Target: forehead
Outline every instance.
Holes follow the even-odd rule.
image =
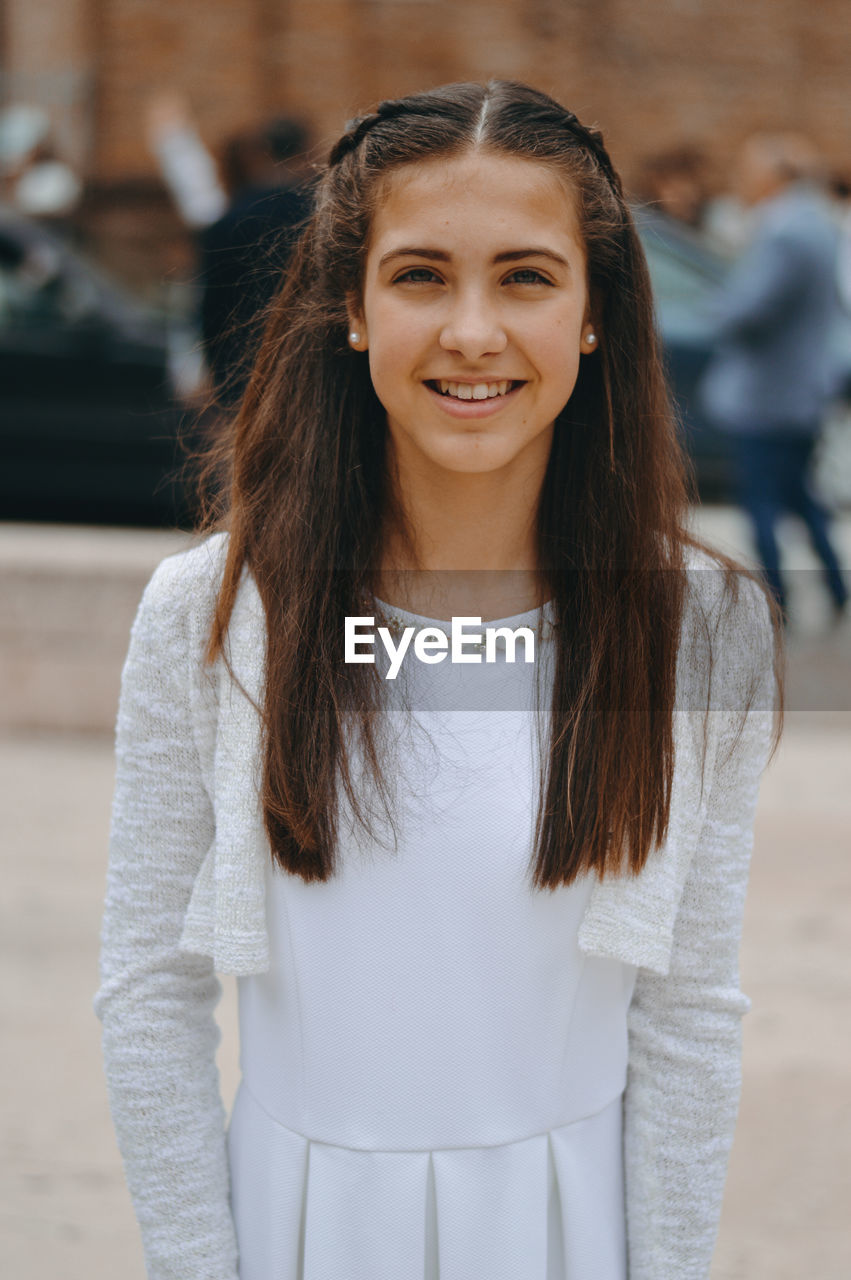
[[[486,151],[474,151],[410,164],[390,173],[378,202],[371,229],[370,254],[385,251],[394,244],[455,248],[459,251],[512,249],[545,242],[561,251],[584,256],[574,199],[564,179],[548,163]]]

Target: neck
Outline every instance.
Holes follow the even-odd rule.
[[[537,473],[521,479],[513,469],[510,475],[498,471],[479,474],[444,472],[396,485],[405,528],[388,527],[377,594],[388,603],[433,617],[468,615],[491,619],[510,616],[541,605],[547,595],[538,566],[537,514],[542,477]]]

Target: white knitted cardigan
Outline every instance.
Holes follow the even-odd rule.
[[[243,975],[265,971],[270,962],[265,920],[264,871],[269,854],[258,796],[261,726],[250,699],[261,699],[266,625],[252,578],[244,574],[229,631],[229,657],[244,694],[221,663],[205,669],[203,655],[226,548],[223,534],[160,564],[139,606],[123,676],[117,731],[117,766],[97,1013],[102,1021],[105,1062],[113,1118],[141,1231],[150,1280],[238,1280],[238,1262],[229,1198],[224,1115],[214,1057],[218,1038],[213,1014],[221,989],[215,972]],[[579,933],[581,949],[639,966],[629,1017],[629,1069],[623,1110],[630,1280],[705,1280],[709,1273],[740,1089],[740,1018],[749,1005],[739,988],[737,959],[758,782],[767,759],[773,716],[772,642],[764,598],[746,581],[733,610],[723,613],[719,571],[708,558],[698,557],[690,576],[715,636],[710,711],[700,707],[694,673],[706,674],[706,632],[689,627],[688,671],[675,715],[676,765],[668,836],[638,877],[605,879],[595,887]],[[755,695],[746,717],[743,706],[756,680]]]

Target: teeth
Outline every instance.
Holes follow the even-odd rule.
[[[496,382],[473,384],[456,382],[448,380],[438,380],[441,393],[463,400],[482,400],[506,395],[511,386],[511,382],[507,380]]]

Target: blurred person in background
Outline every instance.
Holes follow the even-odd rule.
[[[695,230],[701,229],[709,195],[707,160],[701,149],[692,145],[684,144],[657,153],[645,159],[640,169],[636,184],[636,192],[640,200],[651,207],[656,214],[670,221]]]
[[[203,141],[186,102],[178,93],[158,93],[148,107],[148,137],[163,177],[187,226],[193,231],[199,249],[200,325],[206,358],[218,400],[223,405],[235,405],[241,397],[256,349],[263,313],[284,271],[298,229],[310,214],[309,171],[306,156],[311,138],[303,121],[283,116],[233,134],[225,143],[219,166]]]
[[[256,351],[264,312],[278,285],[298,233],[310,213],[309,172],[305,156],[310,137],[304,123],[284,116],[268,121],[263,127],[238,134],[227,143],[223,160],[223,175],[231,199],[220,217],[200,233],[201,326],[204,345],[218,396],[223,403],[233,405],[241,399]]]
[[[837,621],[847,608],[848,592],[829,534],[829,514],[809,488],[810,463],[828,405],[839,385],[834,336],[839,317],[837,296],[838,232],[820,186],[818,156],[806,139],[794,134],[759,134],[749,137],[740,154],[737,173],[739,195],[756,216],[751,242],[729,277],[716,308],[718,348],[701,385],[704,408],[717,425],[728,434],[742,505],[750,517],[765,576],[785,615],[787,603],[776,536],[777,519],[787,511],[803,520],[823,569]]]
[[[838,274],[840,303],[845,313],[851,316],[851,170],[833,174],[830,184],[834,213],[839,229],[839,243]],[[851,380],[845,393],[851,398]]]
[[[701,146],[687,141],[644,158],[636,177],[635,193],[641,203],[640,214],[642,225],[649,226],[669,242],[685,241],[692,246],[697,244],[729,259],[741,252],[750,233],[750,214],[736,194],[717,190],[717,181],[708,155]]]
[[[38,107],[16,103],[0,111],[0,175],[2,179],[2,196],[15,210],[28,216],[49,220],[56,229],[61,230],[76,209],[83,193],[82,182],[72,167],[60,157],[53,140],[50,118],[47,112]]]

